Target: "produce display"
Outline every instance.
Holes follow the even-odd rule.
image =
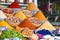
[[[55,30],[56,32],[56,28],[52,25],[50,23],[44,15],[42,11],[37,8],[34,3],[29,3],[27,7],[26,8],[22,10],[22,9],[18,2],[14,1],[16,2],[14,2],[6,8],[2,8],[0,11],[0,40],[54,40],[59,38],[57,36],[54,36],[60,32],[56,33]],[[58,30],[59,30],[59,29],[58,28]],[[59,40],[60,40],[60,39],[59,39]]]

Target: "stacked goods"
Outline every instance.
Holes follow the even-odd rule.
[[[42,23],[40,22],[42,21],[37,18],[33,17],[32,17],[28,19],[30,20],[29,21],[34,25],[37,27],[39,27]]]
[[[3,20],[0,22],[0,26],[5,26],[9,28],[9,29],[13,29],[13,27],[8,24],[5,20]]]
[[[28,18],[26,19],[21,23],[20,22],[19,27],[28,28],[32,30],[35,30],[36,28],[29,20]]]
[[[17,17],[21,19],[22,20],[26,19],[27,18],[22,11],[19,10],[15,15]]]
[[[9,4],[8,8],[21,8],[21,7],[18,2],[14,1],[16,2],[13,2],[10,6]]]
[[[21,30],[24,29],[18,26],[16,26],[16,30],[17,32],[21,32]]]
[[[24,9],[29,10],[39,10],[35,4],[33,3],[29,3],[27,7]]]
[[[33,32],[27,28],[23,29],[22,28],[21,32],[23,35],[27,37],[33,34]],[[22,30],[23,30],[23,31],[22,32]]]
[[[10,24],[12,26],[18,26],[20,23],[20,19],[14,16],[9,16],[11,17],[6,18],[6,22]]]
[[[22,10],[23,13],[28,17],[32,17],[33,16],[33,12],[29,10]]]
[[[43,11],[39,11],[33,16],[41,20],[47,20],[47,19],[42,12]]]
[[[0,28],[0,39],[2,39],[2,40],[39,40],[45,36],[46,37],[47,35],[54,36],[52,34],[50,31],[52,31],[55,30],[54,26],[52,26],[44,15],[43,12],[40,10],[34,5],[34,3],[29,3],[28,6],[24,10],[20,10],[21,8],[20,5],[16,1],[11,4],[11,5],[8,6],[8,8],[3,8],[3,9],[1,9],[2,11],[0,11],[0,19],[1,21],[0,21],[0,26],[1,28]],[[8,29],[7,30],[4,30],[5,27],[8,27]],[[2,30],[4,30],[3,32]],[[1,29],[3,29],[1,30]],[[15,11],[14,11],[15,10]],[[36,12],[35,12],[36,11]],[[2,19],[2,20],[1,19]]]
[[[3,8],[2,10],[6,15],[7,17],[12,16],[14,15],[14,11],[10,8]]]
[[[47,21],[46,21],[37,29],[41,29],[52,30],[56,30],[54,26],[53,26]]]
[[[8,8],[10,8],[16,13],[19,9],[20,11],[21,7],[18,2],[14,1],[11,5],[8,6]]]

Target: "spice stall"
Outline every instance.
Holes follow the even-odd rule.
[[[7,5],[7,7],[3,8],[3,6],[0,10],[0,40],[56,40],[54,39],[59,40],[60,40],[59,38],[60,32],[59,31],[60,29],[59,28],[55,28],[48,20],[45,16],[43,12],[32,2],[30,1],[32,3],[28,3],[26,7],[23,9],[22,10],[22,6],[18,4],[20,3],[16,1],[13,2],[9,4],[11,5]],[[1,5],[2,5],[2,4],[1,3]]]

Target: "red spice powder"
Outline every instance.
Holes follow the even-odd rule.
[[[28,28],[32,30],[35,30],[37,28],[28,20],[30,19],[26,19],[21,23],[20,22],[19,27]]]
[[[9,4],[8,8],[21,8],[21,7],[18,2],[14,1],[16,2],[13,2],[10,6]]]

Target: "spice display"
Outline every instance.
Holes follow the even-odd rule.
[[[0,10],[0,40],[54,40],[57,39],[58,40],[58,38],[55,37],[60,35],[60,29],[57,28],[60,28],[60,27],[57,27],[55,28],[55,26],[52,25],[45,16],[41,10],[38,9],[38,7],[34,3],[30,3],[27,6],[24,10],[22,6],[20,6],[21,4],[20,4],[17,1],[19,1],[20,2],[20,0],[15,0],[10,6],[8,2],[6,6],[8,6],[7,8],[3,8]],[[28,3],[27,1],[25,3]],[[25,5],[22,4],[25,7]],[[10,0],[11,2],[12,0]],[[35,0],[33,0],[35,2]],[[23,0],[21,2],[22,2]],[[5,4],[4,5],[5,6]],[[8,0],[9,1],[9,0]],[[29,0],[28,0],[29,1]],[[32,0],[31,0],[32,1]],[[1,7],[1,6],[0,6]],[[57,29],[57,30],[56,29]],[[60,40],[60,39],[59,40]]]
[[[39,11],[33,16],[41,20],[47,20],[47,19],[42,12],[43,11]]]
[[[38,27],[42,24],[40,20],[38,18],[32,17],[28,19],[30,20],[29,21],[34,25],[37,27]]]
[[[22,29],[21,32],[24,36],[28,37],[34,33],[29,29],[27,28],[24,29]]]
[[[52,30],[56,30],[54,26],[52,26],[47,20],[46,22],[42,24],[39,28],[40,29]]]
[[[26,19],[21,23],[20,22],[19,26],[24,28],[28,28],[32,30],[35,30],[36,28],[29,20],[28,18]]]
[[[27,18],[23,13],[22,11],[18,11],[15,15],[17,17],[21,19],[22,20],[26,19]]]
[[[9,4],[8,8],[21,8],[21,7],[18,2],[14,1],[16,2],[13,2],[10,6]]]
[[[20,23],[20,19],[14,16],[11,16],[7,18],[6,21],[8,23],[12,26],[14,26],[14,27],[19,25]]]
[[[16,26],[16,31],[19,32],[23,29],[22,28],[18,26]]]
[[[9,25],[6,21],[2,20],[0,23],[0,26],[6,26],[10,29],[13,29],[13,27]]]
[[[36,33],[44,35],[51,35],[52,37],[52,33],[49,31],[44,29],[42,30],[38,30]]]
[[[7,17],[12,16],[14,15],[14,11],[10,8],[3,8],[2,10],[5,14]]]
[[[32,17],[34,13],[32,11],[28,10],[22,10],[23,13],[28,17]]]
[[[29,10],[39,10],[34,3],[29,3],[27,7],[24,9]]]

